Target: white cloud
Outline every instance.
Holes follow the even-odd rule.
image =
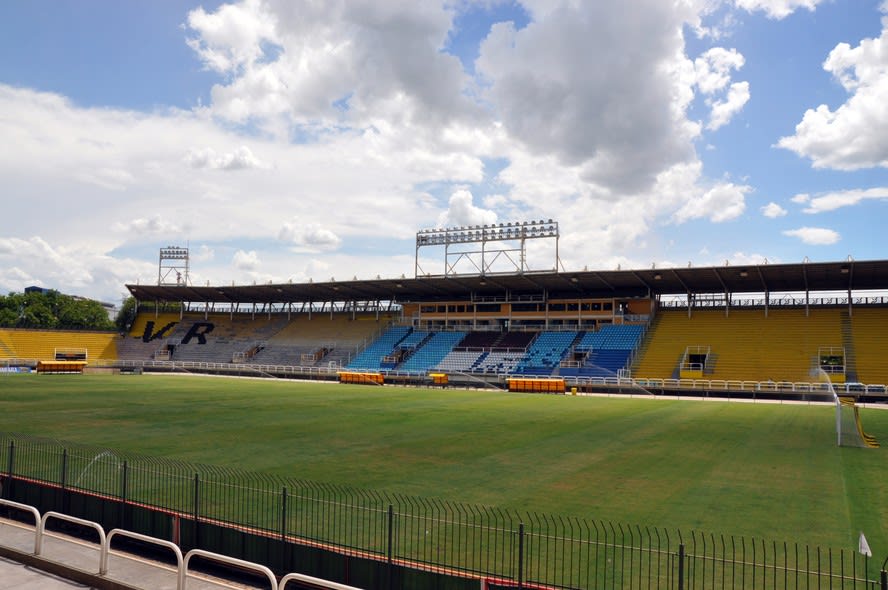
[[[745,195],[752,190],[750,186],[736,185],[732,183],[721,183],[694,198],[688,200],[683,207],[675,213],[674,220],[680,223],[691,219],[706,218],[713,222],[722,222],[737,218],[745,211]]]
[[[326,278],[318,278],[320,277],[325,277],[329,272],[331,268],[330,264],[322,260],[316,259],[310,259],[305,268],[305,275],[309,278],[317,278],[320,280],[326,280]]]
[[[483,80],[484,98],[492,104],[505,131],[534,155],[554,154],[564,166],[580,166],[582,177],[588,183],[606,187],[618,194],[649,190],[660,172],[694,157],[692,140],[699,135],[699,126],[687,119],[686,110],[693,97],[693,67],[683,55],[683,42],[677,31],[697,15],[688,5],[651,0],[638,0],[629,11],[621,3],[535,2],[529,4],[535,20],[519,31],[510,23],[496,23],[482,45],[476,67]],[[595,65],[589,66],[591,55]]]
[[[168,236],[181,233],[182,229],[162,217],[159,213],[148,218],[138,218],[122,222],[115,223],[112,229],[116,232],[130,234],[156,236]]]
[[[508,196],[501,194],[496,194],[492,195],[487,195],[481,200],[486,207],[491,209],[505,205],[508,203]]]
[[[770,201],[767,205],[761,207],[761,211],[763,216],[770,218],[776,218],[784,216],[788,213],[786,210],[778,204]]]
[[[311,248],[326,250],[330,250],[338,248],[341,243],[342,239],[332,231],[319,224],[302,224],[296,221],[284,223],[278,235],[279,240],[292,243],[298,246],[305,246]]]
[[[745,63],[745,58],[734,48],[729,50],[722,47],[715,47],[706,51],[694,60],[695,81],[701,92],[705,94],[713,94],[724,89],[730,82],[732,70],[739,70]]]
[[[258,60],[264,55],[263,42],[274,42],[276,38],[274,17],[265,11],[261,0],[246,0],[239,4],[223,4],[216,12],[208,13],[201,6],[189,13],[187,21],[190,29],[197,32],[199,36],[188,39],[188,45],[198,53],[206,68],[222,73],[230,73]]]
[[[0,292],[21,292],[24,288],[34,285],[57,289],[63,293],[91,297],[112,303],[119,303],[124,293],[123,284],[135,275],[152,276],[156,279],[157,265],[128,258],[111,258],[88,244],[80,244],[76,246],[60,245],[39,236],[33,236],[26,238],[0,237]]]
[[[667,222],[675,224],[697,219],[726,221],[745,210],[745,196],[753,187],[722,182],[714,185],[706,181],[699,161],[676,165],[658,175],[654,186],[647,192],[615,198],[608,190],[584,182],[580,167],[569,168],[560,166],[552,156],[534,157],[525,153],[514,157],[513,162],[500,173],[500,180],[511,186],[508,204],[497,207],[502,219],[554,219],[559,221],[561,261],[565,268],[637,268],[649,265],[652,259],[665,264],[663,238],[659,229]],[[682,254],[680,264],[686,264],[687,254]],[[521,216],[511,214],[511,210],[518,210]]]
[[[796,229],[782,231],[783,235],[799,238],[804,243],[810,245],[829,245],[837,243],[841,239],[840,234],[833,230],[825,228],[809,227],[804,227]]]
[[[732,266],[739,266],[767,264],[769,263],[768,259],[763,255],[758,253],[754,254],[749,254],[742,252],[734,252],[729,255],[727,261]],[[779,260],[771,260],[770,263],[779,263]]]
[[[100,168],[96,169],[89,169],[80,171],[76,176],[77,180],[103,188],[114,191],[124,191],[130,185],[134,183],[135,179],[133,175],[127,170],[111,168]]]
[[[793,203],[800,204],[808,203],[811,199],[810,195],[806,193],[799,193],[792,197],[791,200]]]
[[[231,8],[229,4],[210,14],[199,8],[189,15],[189,30],[195,35],[189,43],[209,68],[230,74],[229,80],[212,88],[212,114],[237,122],[256,120],[275,125],[283,121],[315,134],[343,124],[359,128],[395,118],[407,125],[440,122],[458,114],[476,110],[462,92],[466,79],[457,57],[440,52],[452,24],[452,11],[441,5],[370,0],[332,0],[322,3],[250,0]]]
[[[414,187],[425,182],[477,182],[483,178],[484,161],[475,153],[424,141],[404,141],[401,129],[380,127],[361,135],[346,133],[307,146],[251,137],[249,153],[262,154],[261,162],[286,162],[286,166],[253,168],[245,174],[208,174],[209,167],[238,162],[236,150],[208,153],[204,170],[194,168],[183,156],[182,146],[239,146],[245,138],[196,112],[162,111],[146,114],[111,108],[94,109],[78,107],[58,95],[0,85],[0,175],[4,180],[4,213],[0,220],[0,235],[24,239],[36,234],[52,235],[54,243],[95,251],[110,268],[126,258],[110,252],[141,252],[149,262],[147,274],[141,266],[120,262],[120,281],[111,289],[94,273],[81,275],[80,285],[92,275],[98,297],[116,299],[123,282],[150,281],[156,276],[156,252],[169,240],[216,244],[218,252],[238,250],[236,245],[263,239],[292,258],[293,253],[274,239],[282,229],[282,211],[299,211],[299,222],[307,228],[315,224],[339,237],[360,236],[364,241],[380,238],[409,240],[442,212],[433,200]],[[229,254],[207,260],[192,271],[198,283],[253,279],[247,274],[232,276]],[[126,171],[106,186],[80,181],[85,172],[105,169]],[[34,258],[29,268],[15,262],[7,266],[27,269],[33,277],[57,276],[55,263]],[[323,232],[307,233],[307,242],[332,246],[336,239]],[[278,262],[271,251],[255,249],[264,266]],[[331,203],[335,203],[336,228],[330,227]],[[353,274],[366,266],[349,258]],[[484,143],[476,135],[456,142]],[[379,268],[387,268],[391,263],[387,258]]]
[[[123,270],[119,283],[154,280],[157,248],[171,240],[202,244],[193,257],[193,284],[383,275],[394,276],[412,272],[414,231],[431,224],[476,225],[500,220],[555,219],[560,222],[563,264],[568,268],[631,266],[641,260],[687,257],[665,252],[660,226],[696,219],[716,223],[740,217],[752,188],[742,182],[707,178],[697,152],[703,123],[714,129],[733,119],[749,98],[749,84],[732,80],[745,61],[737,50],[718,47],[691,61],[686,54],[685,30],[700,30],[705,1],[634,0],[631,11],[623,3],[532,0],[522,3],[532,20],[523,30],[498,22],[481,45],[474,71],[446,52],[465,4],[366,0],[244,0],[189,13],[185,31],[199,64],[220,75],[207,105],[187,111],[160,108],[145,113],[116,108],[83,108],[56,94],[0,85],[0,172],[5,200],[0,235],[28,242],[33,235],[52,236],[52,248],[23,262],[6,258],[7,274],[48,281],[66,267],[51,257],[65,248],[89,249],[94,260]],[[86,264],[79,283],[106,292],[98,262]],[[712,112],[700,122],[688,118],[695,94]],[[498,162],[496,179],[484,175],[491,160]],[[121,262],[138,255],[145,264]],[[391,254],[401,241],[405,255]]]
[[[808,199],[804,202],[808,203],[808,207],[804,209],[804,213],[819,213],[833,210],[845,207],[856,205],[866,200],[888,200],[888,187],[877,187],[879,188],[849,190],[833,192],[820,195]]]
[[[743,67],[746,59],[735,49],[726,49],[722,47],[715,47],[706,51],[694,60],[694,77],[696,86],[705,97],[705,104],[710,107],[710,115],[707,129],[713,131],[727,124],[743,108],[750,98],[749,82],[731,82],[731,72]]]
[[[709,220],[727,220],[743,211],[745,188],[709,189],[694,185],[703,179],[693,142],[700,134],[700,124],[687,118],[695,87],[705,88],[716,110],[712,125],[724,125],[748,99],[748,84],[730,85],[730,73],[743,66],[743,56],[731,49],[710,50],[700,63],[699,76],[686,56],[680,32],[685,25],[698,26],[701,8],[693,3],[674,4],[645,0],[631,12],[611,3],[527,2],[532,22],[520,31],[506,23],[495,24],[481,46],[477,67],[479,88],[462,72],[456,59],[439,51],[451,30],[454,13],[430,4],[391,5],[385,2],[331,2],[319,7],[272,1],[250,7],[263,13],[256,22],[274,22],[274,31],[262,33],[276,48],[270,55],[247,51],[226,82],[213,88],[211,114],[235,121],[255,121],[272,128],[283,121],[308,143],[324,141],[333,133],[358,133],[367,153],[402,165],[412,172],[452,182],[459,177],[441,172],[440,163],[446,160],[470,183],[483,179],[482,156],[505,158],[509,163],[499,177],[510,186],[507,193],[482,199],[483,210],[464,195],[443,212],[427,205],[436,218],[485,222],[497,212],[509,218],[572,217],[571,225],[585,237],[589,219],[614,248],[625,249],[642,237],[656,216],[669,217],[684,206]],[[682,188],[665,198],[658,188],[662,179],[684,175],[675,170],[692,170]],[[586,67],[588,55],[596,55],[596,68]],[[481,96],[484,111],[468,99]],[[231,47],[256,47],[249,39]],[[191,31],[199,40],[202,28],[194,25]],[[425,165],[421,154],[433,155]],[[619,215],[634,215],[630,223]]]
[[[438,227],[493,224],[497,222],[497,214],[493,211],[477,207],[473,202],[473,196],[471,192],[465,189],[458,189],[451,196],[449,200],[449,206],[446,212],[442,213],[438,220]]]
[[[749,86],[748,82],[745,81],[731,84],[726,98],[724,100],[712,102],[710,121],[707,125],[707,129],[711,130],[715,130],[727,124],[743,107],[748,101],[750,97]]]
[[[888,109],[883,108],[888,94],[888,19],[884,19],[881,37],[864,39],[854,49],[846,43],[840,43],[831,52],[822,66],[852,95],[834,111],[824,104],[806,111],[801,121],[796,126],[794,135],[781,138],[777,145],[811,160],[815,168],[828,168],[847,170],[875,167],[888,167]]]
[[[260,260],[256,251],[252,250],[248,252],[243,250],[239,250],[232,256],[232,263],[235,268],[239,270],[252,271],[257,270],[260,266]]]
[[[214,260],[215,256],[215,250],[205,244],[203,244],[198,247],[197,251],[189,251],[190,260],[196,262],[206,262]]]
[[[270,168],[270,166],[256,158],[248,147],[241,146],[232,152],[219,155],[212,148],[196,149],[191,149],[185,159],[189,166],[196,169],[206,168],[230,171],[234,170]]]
[[[824,0],[733,0],[737,6],[750,12],[761,11],[765,13],[768,18],[777,19],[782,19],[790,15],[796,10],[800,8],[805,8],[811,11],[815,10],[817,5]]]

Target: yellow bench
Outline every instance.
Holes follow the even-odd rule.
[[[379,373],[363,372],[341,371],[336,374],[338,374],[340,383],[365,384],[371,384],[382,385],[384,382],[383,374]]]

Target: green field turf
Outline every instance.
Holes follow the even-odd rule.
[[[859,532],[864,531],[879,562],[888,554],[888,411],[861,409],[865,429],[887,445],[877,450],[836,447],[833,406],[534,395],[489,391],[441,390],[201,377],[149,376],[43,376],[8,375],[0,377],[0,431],[37,435],[151,455],[399,493],[584,518],[848,549],[856,549]]]

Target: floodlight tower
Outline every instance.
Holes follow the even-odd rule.
[[[187,247],[170,246],[160,249],[159,255],[158,286],[185,286],[191,284],[189,273],[189,250]]]
[[[415,277],[434,276],[429,273],[424,273],[419,263],[419,252],[421,248],[432,247],[444,248],[444,274],[435,276],[458,276],[458,264],[471,269],[470,275],[504,274],[494,269],[496,264],[502,264],[508,268],[507,272],[525,273],[531,270],[527,265],[526,239],[553,239],[555,248],[553,268],[557,271],[559,267],[558,244],[559,235],[558,222],[550,220],[512,222],[495,224],[421,230],[416,235]]]

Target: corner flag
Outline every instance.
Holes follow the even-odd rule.
[[[868,557],[872,557],[872,553],[867,541],[862,531],[861,531],[859,539],[859,543],[858,552]]]

